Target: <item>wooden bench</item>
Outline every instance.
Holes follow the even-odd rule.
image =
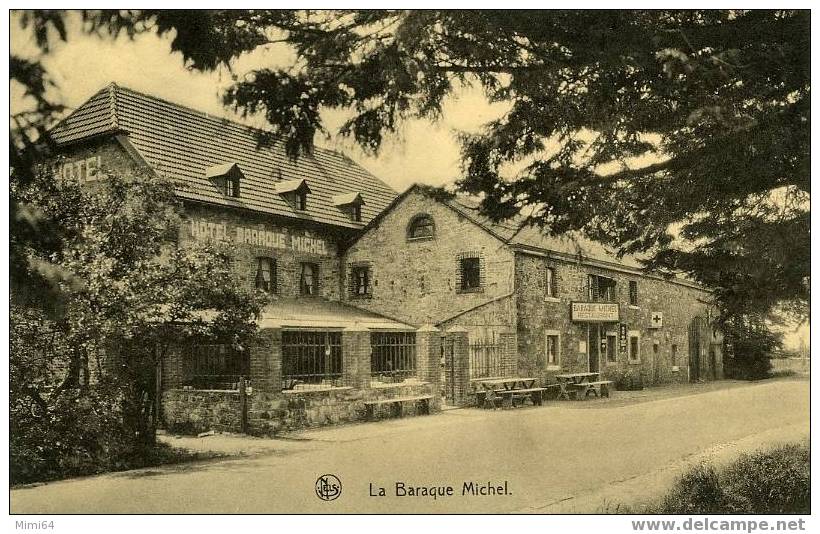
[[[414,403],[416,408],[416,414],[422,414],[427,415],[431,412],[429,405],[432,395],[426,395],[422,396],[415,396],[391,398],[372,401],[365,401],[366,415],[366,420],[375,420],[376,408],[382,405],[390,405],[391,417],[403,417],[404,413],[404,407],[406,403]]]
[[[576,399],[581,398],[586,398],[591,392],[597,397],[609,397],[609,388],[613,383],[614,381],[600,380],[598,381],[587,382],[568,384],[568,386],[574,389],[576,393]]]
[[[515,401],[523,401],[528,397],[534,405],[542,405],[544,396],[544,393],[557,385],[549,385],[545,387],[536,387],[524,389],[500,389],[480,391],[476,391],[476,406],[482,406],[485,408],[498,408],[497,400],[502,399],[502,408],[510,408],[515,406]],[[488,394],[492,391],[492,395]]]

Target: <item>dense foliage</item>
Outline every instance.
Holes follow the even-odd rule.
[[[457,187],[482,196],[481,210],[494,219],[524,214],[523,222],[557,234],[578,229],[627,253],[641,254],[653,269],[686,273],[712,288],[725,315],[767,311],[786,301],[805,315],[809,292],[809,211],[810,51],[809,12],[784,10],[427,11],[83,11],[86,31],[108,34],[151,32],[171,36],[171,46],[195,70],[231,67],[237,58],[263,47],[284,42],[295,53],[293,63],[280,69],[262,65],[246,74],[223,96],[226,104],[248,114],[262,114],[293,156],[311,149],[316,133],[326,133],[321,111],[331,108],[347,110],[350,119],[339,130],[372,153],[407,119],[439,119],[444,101],[467,84],[480,85],[489,101],[507,103],[508,111],[478,134],[462,137],[464,173]],[[48,48],[49,35],[65,36],[62,19],[54,12],[33,12],[25,18],[41,45]],[[23,64],[14,72],[35,95],[44,81],[35,65]]]
[[[769,450],[743,455],[725,468],[717,469],[710,465],[700,465],[681,477],[674,488],[657,507],[650,509],[652,513],[671,514],[805,514],[810,513],[810,450],[807,443],[778,446]]]
[[[142,174],[126,175],[109,173],[91,184],[57,183],[44,171],[28,186],[13,190],[20,201],[39,210],[46,220],[58,222],[65,233],[59,250],[41,258],[35,248],[27,249],[29,264],[48,263],[72,276],[57,281],[62,299],[59,309],[34,306],[29,298],[14,299],[11,317],[11,407],[13,474],[18,482],[133,465],[154,446],[157,365],[173,344],[203,338],[242,347],[251,340],[264,296],[245,287],[233,269],[232,257],[226,245],[210,243],[176,247],[181,212],[171,184],[160,178]]]
[[[781,347],[782,340],[780,335],[773,333],[765,324],[761,316],[746,315],[732,317],[725,321],[724,330],[726,345],[726,353],[724,359],[724,372],[727,378],[733,378],[747,380],[757,380],[766,378],[770,376],[772,367],[770,359]]]

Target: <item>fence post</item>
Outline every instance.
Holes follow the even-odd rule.
[[[247,433],[248,427],[248,419],[246,381],[244,377],[240,375],[239,382],[239,390],[240,412],[240,425],[241,433]]]
[[[467,404],[467,397],[470,387],[469,339],[467,330],[461,327],[456,326],[447,330],[447,338],[452,344],[452,383],[448,385],[451,389],[454,404],[460,406]]]

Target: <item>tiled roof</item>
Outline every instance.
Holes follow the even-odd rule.
[[[618,258],[614,250],[599,243],[591,240],[576,232],[568,233],[560,236],[548,235],[538,228],[531,226],[520,226],[515,218],[501,222],[494,222],[479,213],[478,204],[474,199],[459,196],[447,203],[454,209],[508,244],[531,248],[546,252],[554,252],[582,259],[600,261],[617,264],[634,269],[642,269],[642,265],[636,257],[626,256]]]
[[[313,155],[301,156],[297,161],[289,160],[281,144],[267,145],[260,142],[266,132],[228,120],[216,117],[112,84],[100,91],[79,107],[51,131],[52,137],[60,146],[107,134],[124,133],[137,151],[154,170],[184,184],[178,190],[178,195],[186,199],[244,208],[289,217],[358,229],[363,224],[351,221],[348,212],[333,204],[333,196],[358,192],[363,196],[362,222],[366,223],[386,207],[397,195],[393,189],[342,154],[316,146]],[[206,175],[206,169],[213,166],[237,164],[242,169],[241,198],[225,197]],[[311,189],[305,212],[297,212],[276,190],[276,183],[304,179]]]
[[[589,239],[578,232],[572,232],[557,236],[545,234],[541,229],[533,226],[520,226],[515,218],[501,222],[494,222],[477,212],[479,203],[472,198],[460,196],[447,202],[450,207],[509,245],[546,253],[556,253],[586,262],[602,262],[611,267],[620,266],[632,271],[643,270],[644,266],[639,257],[632,255],[617,256],[615,250],[600,243]],[[699,284],[682,273],[677,273],[669,281],[703,289]]]

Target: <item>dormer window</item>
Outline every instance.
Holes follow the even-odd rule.
[[[238,164],[231,162],[217,165],[206,168],[205,173],[206,177],[214,184],[221,194],[227,197],[239,198],[240,194],[240,181],[244,176]]]
[[[361,194],[356,192],[357,193],[348,193],[337,195],[332,198],[333,204],[338,207],[348,215],[353,222],[361,222],[362,218],[362,214],[361,207],[364,203]]]
[[[282,196],[296,211],[307,211],[307,196],[311,191],[306,181],[302,179],[297,179],[280,182],[276,184],[276,192]]]

